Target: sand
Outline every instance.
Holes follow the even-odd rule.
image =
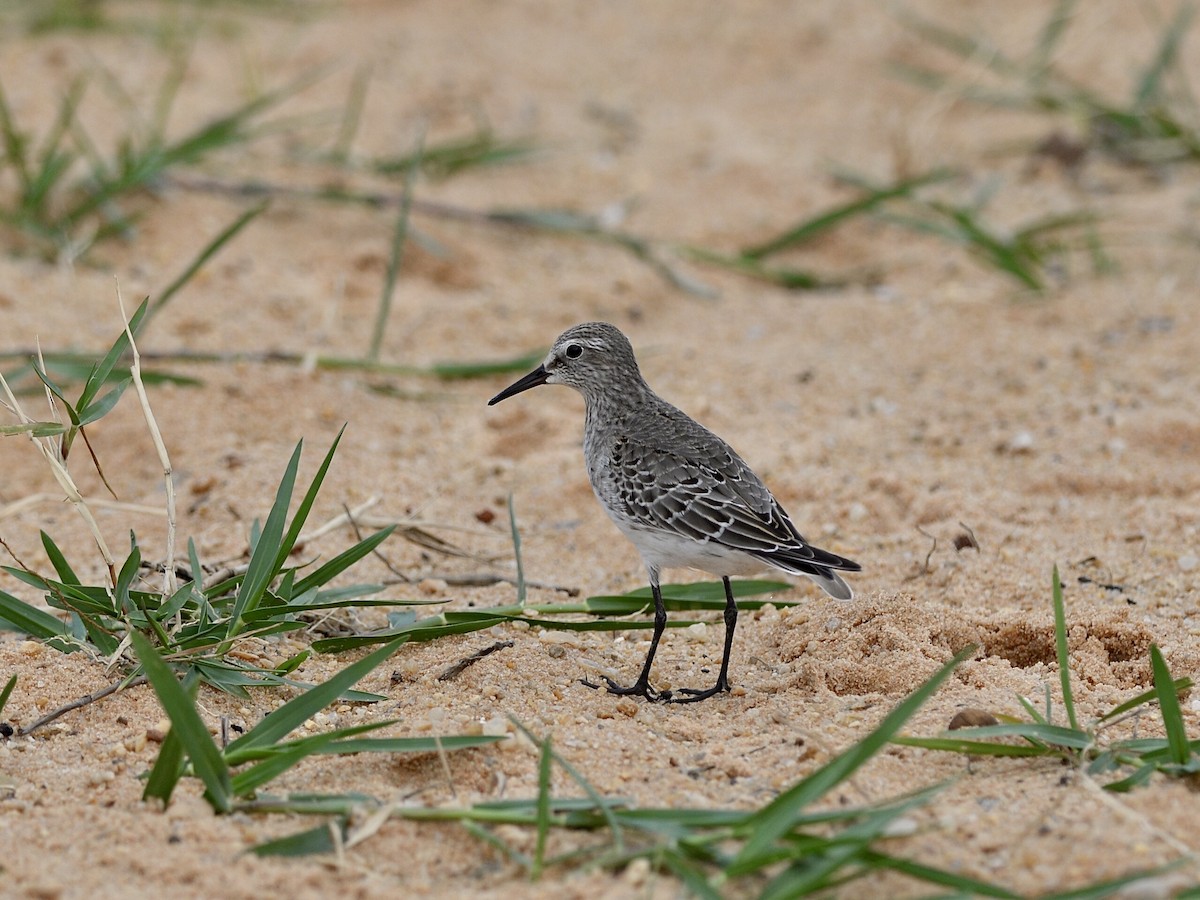
[[[15,119],[42,134],[73,77],[105,66],[145,111],[168,67],[165,43],[191,33],[195,46],[167,130],[177,136],[254,95],[325,65],[331,70],[280,110],[312,121],[180,174],[314,189],[331,184],[399,194],[400,184],[315,161],[336,142],[337,115],[357,71],[370,73],[355,155],[387,157],[470,133],[479,122],[539,147],[533,158],[418,184],[417,198],[469,209],[555,207],[618,218],[623,229],[660,241],[735,250],[856,194],[830,176],[844,168],[883,182],[946,165],[963,173],[946,194],[963,202],[998,183],[986,219],[1010,230],[1045,214],[1093,211],[1117,271],[1095,275],[1086,254],[1073,254],[1037,296],[950,244],[864,218],[778,261],[833,276],[874,274],[842,288],[801,294],[672,258],[672,266],[718,294],[693,296],[616,246],[417,214],[380,357],[402,365],[509,358],[547,344],[570,323],[604,318],[630,334],[648,380],[658,391],[733,443],[815,543],[863,562],[853,603],[836,603],[803,582],[777,598],[801,603],[742,614],[733,656],[734,693],[694,706],[649,705],[587,689],[579,681],[605,671],[631,680],[645,652],[645,633],[580,633],[558,642],[536,629],[509,627],[407,647],[362,683],[388,702],[334,708],[320,726],[397,716],[393,734],[455,734],[512,716],[544,735],[601,791],[638,804],[754,808],[861,738],[902,698],[966,644],[980,647],[905,729],[932,736],[963,707],[1019,715],[1018,696],[1058,695],[1049,581],[1057,563],[1065,585],[1072,667],[1081,716],[1089,719],[1150,686],[1149,645],[1158,644],[1176,676],[1194,674],[1200,654],[1196,557],[1200,438],[1195,167],[1142,170],[1093,154],[1071,169],[1029,151],[1072,120],[978,107],[898,81],[891,62],[927,63],[978,81],[978,69],[931,50],[879,3],[635,4],[422,2],[331,5],[296,16],[223,10],[194,24],[175,7],[113,8],[118,18],[161,29],[6,34],[0,76]],[[370,516],[417,522],[472,555],[450,557],[393,537],[383,552],[413,583],[389,586],[389,596],[485,606],[513,601],[512,585],[452,586],[454,575],[513,571],[505,498],[514,496],[528,578],[590,595],[634,589],[646,580],[639,560],[594,502],[580,458],[581,400],[550,386],[489,409],[484,402],[515,376],[451,382],[240,361],[232,364],[154,364],[203,383],[150,389],[180,495],[179,528],[209,561],[240,559],[252,520],[265,516],[292,446],[305,440],[304,479],[344,422],[349,426],[312,519],[315,525],[375,497]],[[162,713],[145,685],[73,712],[30,736],[0,741],[0,886],[21,897],[196,896],[678,896],[684,889],[668,875],[555,868],[532,887],[517,868],[456,825],[390,821],[341,859],[257,860],[243,850],[313,823],[296,817],[214,816],[190,779],[165,812],[139,799]],[[833,793],[833,802],[872,802],[950,778],[893,852],[1032,894],[1081,886],[1195,853],[1198,802],[1189,782],[1162,776],[1124,796],[1055,761],[984,760],[894,746]],[[142,350],[363,355],[369,346],[395,213],[281,196],[170,303],[145,333]],[[101,242],[83,258],[47,261],[7,230],[0,268],[3,348],[104,349],[118,332],[114,281],[128,302],[156,294],[252,200],[168,183],[128,204],[139,216],[129,240]],[[313,759],[274,784],[279,791],[361,791],[385,800],[434,805],[533,796],[538,760],[526,742],[450,755],[450,783],[436,756]],[[38,529],[51,533],[85,577],[102,577],[95,547],[28,440],[1,439],[0,536],[32,569],[48,570]],[[152,512],[97,506],[106,540],[122,553],[134,528],[147,559],[164,558],[163,476],[132,394],[89,432],[117,496]],[[1078,80],[1125,99],[1172,9],[1104,1],[1082,6],[1056,58]],[[0,680],[20,676],[3,718],[18,726],[114,681],[104,663],[0,634]],[[980,30],[1013,55],[1033,47],[1045,3],[963,4],[927,0],[915,8],[955,28]],[[708,627],[668,633],[654,675],[661,687],[708,683],[722,650],[719,616]],[[264,690],[247,702],[205,690],[199,700],[209,723],[252,724],[287,696]],[[129,131],[129,111],[97,82],[83,107],[90,134],[101,147]],[[896,877],[847,885],[842,896],[919,895],[924,887]],[[446,682],[437,673],[497,639],[514,642]],[[313,656],[299,675],[319,681],[357,656]],[[334,555],[354,538],[343,526],[305,548],[313,557]],[[1145,889],[1162,897],[1200,877],[1186,865]],[[85,494],[103,500],[103,487],[80,455],[71,462]],[[1151,713],[1119,727],[1119,736],[1159,734]],[[1189,731],[1200,735],[1198,702],[1183,697]],[[39,603],[36,593],[5,575],[2,589]],[[283,657],[311,635],[262,649]],[[354,580],[390,575],[372,559]],[[560,590],[536,588],[538,603],[565,599]],[[528,849],[532,834],[513,830],[504,837]],[[979,548],[954,548],[969,529]]]

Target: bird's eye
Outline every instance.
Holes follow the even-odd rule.
[[[567,357],[571,359],[577,359],[583,354],[583,348],[577,344],[569,344],[567,347],[565,352]]]

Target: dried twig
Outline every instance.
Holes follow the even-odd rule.
[[[28,495],[0,507],[0,520],[16,516],[44,503],[61,503],[64,498],[60,495],[42,492]],[[164,510],[144,505],[98,498],[89,501],[90,505],[97,508],[143,515],[164,516]]]
[[[465,669],[489,655],[503,649],[514,647],[514,642],[510,640],[496,642],[459,661],[445,670],[437,677],[437,681],[449,681],[461,674]]]
[[[380,559],[388,570],[395,575],[398,580],[403,583],[411,583],[412,579],[408,575],[401,571],[377,548],[372,551],[372,555]],[[351,527],[355,535],[356,541],[361,542],[363,538],[361,531],[350,509],[344,506],[345,516]]]
[[[159,428],[150,406],[141,374],[141,357],[133,335],[118,286],[117,299],[132,355],[131,375],[156,452],[163,469],[167,525],[166,546],[166,557],[163,567],[163,597],[171,597],[176,589],[175,554],[176,508],[172,466]]]
[[[108,569],[111,585],[115,588],[117,581],[116,564],[109,550],[92,511],[76,485],[66,465],[61,449],[61,443],[50,437],[36,437],[31,431],[28,436],[41,453],[49,465],[52,473],[69,500],[74,506],[84,520],[92,534],[103,559]],[[22,409],[5,378],[0,373],[0,385],[8,400],[7,406],[22,424],[30,424],[34,421],[28,417]]]
[[[495,573],[430,573],[427,578],[444,581],[447,585],[480,587],[500,583],[516,585],[516,577]],[[556,591],[575,598],[581,593],[579,588],[525,579],[527,587]]]
[[[21,728],[17,733],[21,736],[25,736],[44,726],[49,724],[68,712],[84,707],[129,687],[146,683],[147,679],[143,674],[132,678],[123,679],[97,691],[62,706],[41,717],[29,725]]]

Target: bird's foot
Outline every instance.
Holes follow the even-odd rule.
[[[727,679],[722,678],[711,688],[706,690],[686,688],[680,688],[677,692],[680,696],[673,696],[667,699],[667,702],[676,703],[689,703],[702,701],[719,693],[730,691],[730,686]]]
[[[651,702],[657,702],[669,699],[669,692],[665,696],[654,689],[645,678],[641,678],[631,686],[625,687],[620,686],[611,679],[604,677],[609,693],[626,696],[631,695],[641,696]]]

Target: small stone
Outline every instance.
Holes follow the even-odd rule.
[[[638,888],[646,884],[651,872],[651,868],[650,861],[642,856],[631,861],[626,867],[623,874],[624,880],[632,887]]]
[[[507,719],[504,715],[497,713],[480,723],[481,733],[488,736],[502,736],[508,734],[509,723]]]
[[[1001,447],[1002,451],[1015,455],[1020,454],[1026,454],[1032,452],[1035,443],[1033,434],[1028,431],[1021,431],[1009,438]]]
[[[1178,564],[1181,571],[1189,572],[1197,568],[1200,563],[1200,558],[1193,554],[1186,554],[1178,558]]]
[[[140,752],[145,749],[148,740],[148,736],[145,732],[141,734],[133,735],[124,739],[123,745],[127,751],[135,753]]]
[[[703,622],[697,622],[688,626],[685,630],[686,636],[689,640],[696,641],[702,641],[706,639],[708,630],[707,624]]]
[[[618,711],[630,718],[636,717],[639,707],[637,702],[628,697],[624,697],[617,701],[616,707]]]
[[[551,644],[547,649],[547,654],[552,658],[558,659],[563,657],[567,654],[565,648],[560,644]]]
[[[999,721],[993,714],[985,710],[974,708],[964,708],[956,713],[952,718],[948,726],[948,730],[956,730],[966,727],[977,727],[998,725]]]
[[[421,581],[417,587],[420,592],[427,595],[433,595],[440,594],[448,588],[447,584],[443,579],[427,578]]]
[[[919,826],[915,819],[908,817],[900,817],[889,823],[883,830],[883,836],[891,838],[909,837],[916,833]]]

